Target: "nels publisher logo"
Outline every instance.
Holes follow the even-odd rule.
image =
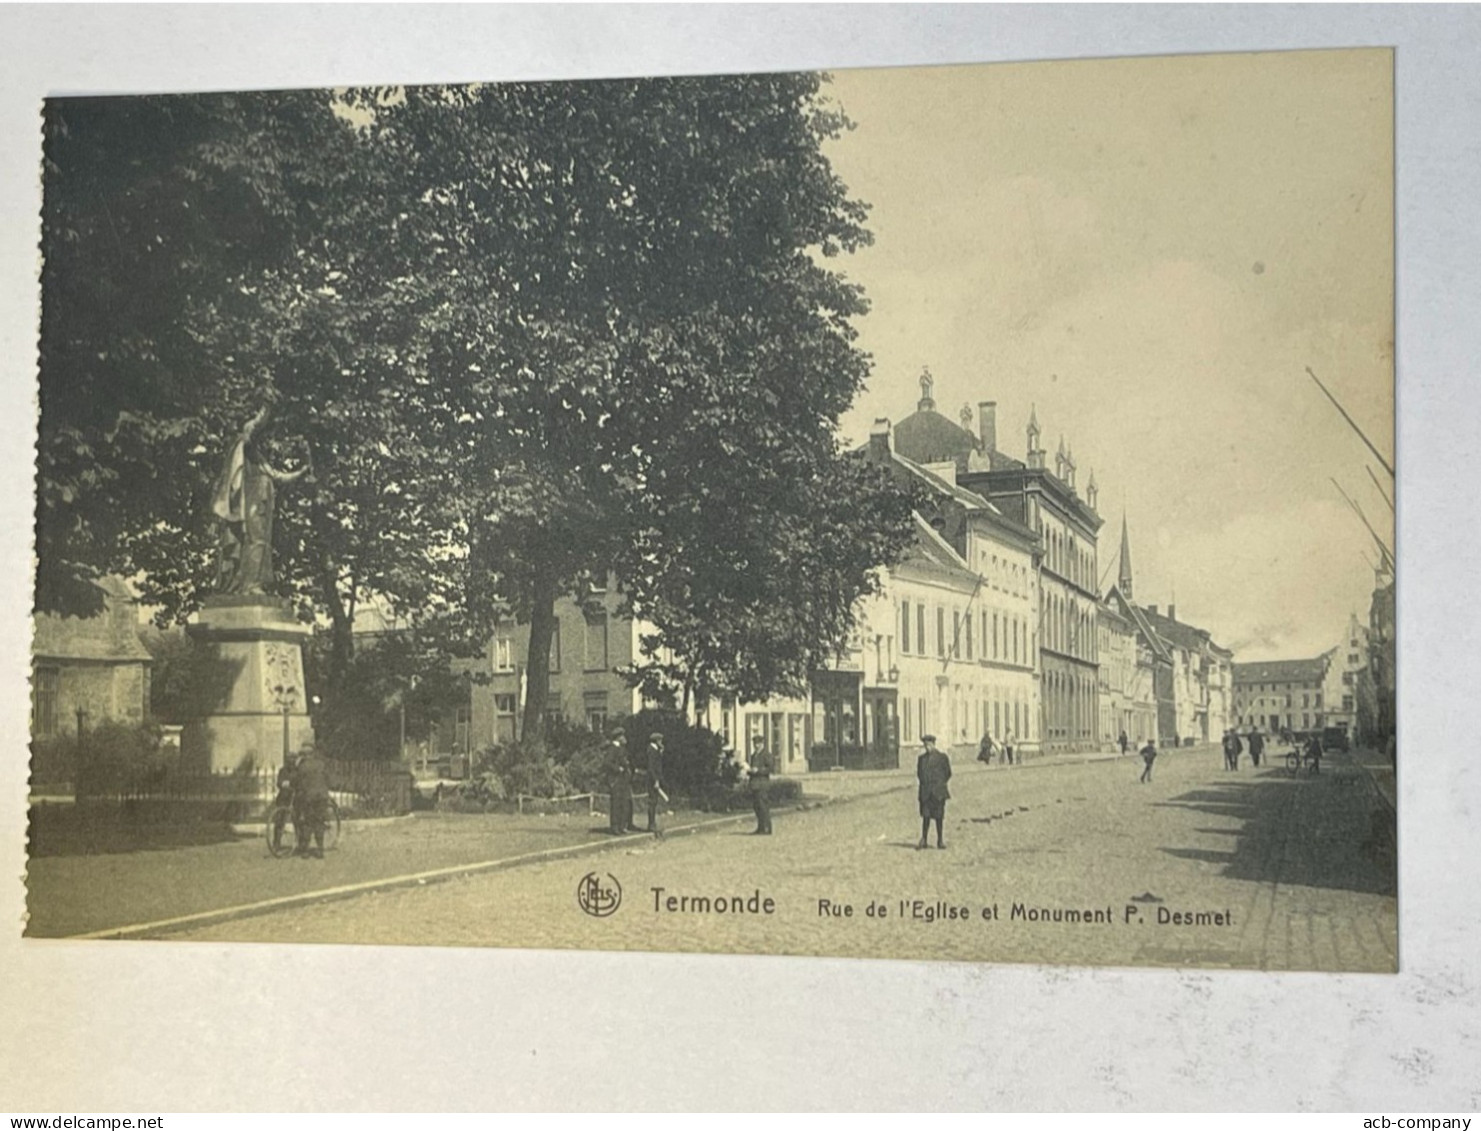
[[[578,883],[577,902],[583,912],[594,917],[607,917],[614,913],[621,904],[622,890],[618,881],[611,875],[592,872],[584,876]]]

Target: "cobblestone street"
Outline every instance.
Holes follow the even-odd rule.
[[[947,814],[947,849],[916,851],[919,824],[910,788],[779,816],[773,838],[748,836],[745,825],[421,887],[389,891],[213,925],[170,937],[225,940],[755,952],[1085,964],[1202,966],[1378,972],[1397,967],[1396,906],[1392,860],[1369,843],[1377,796],[1362,769],[1338,759],[1316,778],[1291,778],[1282,767],[1225,771],[1217,752],[1205,749],[1160,757],[1152,784],[1139,784],[1136,758],[1016,769],[958,766]],[[621,884],[621,906],[606,918],[583,914],[576,897],[584,875]],[[726,911],[693,909],[695,899],[725,902]]]

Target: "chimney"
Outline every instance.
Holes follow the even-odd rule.
[[[1154,604],[1147,606],[1149,613],[1154,617],[1158,615],[1158,606]]]
[[[972,419],[972,413],[969,405],[964,404],[959,412],[959,418],[961,426],[964,431],[970,432]]]
[[[991,401],[984,401],[978,404],[979,435],[982,450],[989,453],[996,450],[996,403]]]
[[[877,464],[886,464],[890,462],[891,452],[891,421],[887,418],[877,418],[871,430],[868,449],[868,461]]]
[[[1167,618],[1171,621],[1176,621],[1176,609],[1175,605],[1169,603],[1167,614]]]

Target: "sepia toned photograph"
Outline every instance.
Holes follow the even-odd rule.
[[[1052,965],[1387,973],[1398,971],[1393,51],[1377,48],[706,76],[55,98],[45,102],[34,624],[24,934],[33,939],[314,943],[785,955]]]

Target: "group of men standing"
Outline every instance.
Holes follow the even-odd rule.
[[[272,832],[275,853],[285,831],[284,826],[290,813],[294,826],[295,856],[323,858],[330,799],[329,771],[327,763],[311,743],[305,743],[294,758],[289,759],[278,772],[276,782],[278,792],[274,803]]]
[[[630,756],[624,728],[617,727],[610,731],[606,767],[609,790],[609,830],[614,835],[645,831],[661,839],[662,833],[658,820],[660,805],[669,801],[663,777],[664,739],[660,732],[650,734],[644,761],[640,767]],[[770,777],[775,767],[763,737],[753,736],[751,756],[748,761],[748,785],[757,822],[756,835],[772,835],[772,824],[769,803]],[[636,778],[647,794],[647,829],[641,831],[634,822],[634,788]]]
[[[1225,731],[1222,741],[1226,769],[1233,771],[1238,770],[1239,758],[1244,749],[1244,742],[1235,730],[1231,728]],[[1260,766],[1264,748],[1265,739],[1258,729],[1253,729],[1248,736],[1248,747],[1252,763],[1256,769]]]
[[[656,732],[650,734],[644,762],[641,767],[634,763],[626,743],[625,731],[620,726],[611,731],[606,769],[609,788],[609,828],[614,835],[645,830],[658,838],[663,837],[658,818],[660,804],[669,800],[662,779],[664,747],[663,734]],[[634,821],[634,779],[640,773],[647,800],[647,829],[639,830]]]

